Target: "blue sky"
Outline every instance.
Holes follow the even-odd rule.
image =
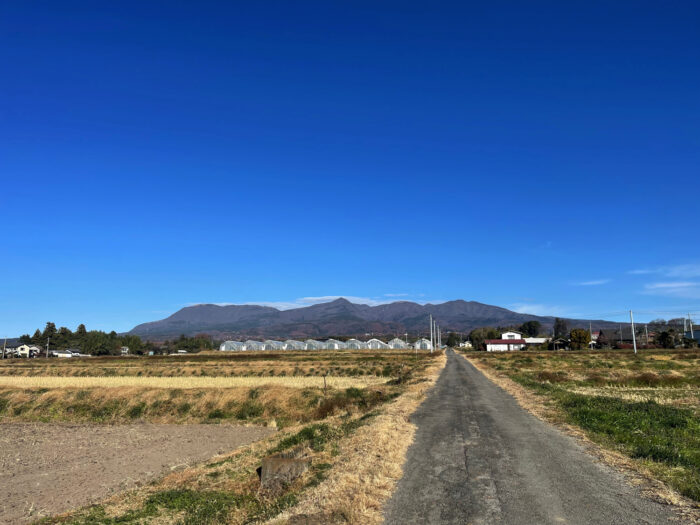
[[[696,2],[252,2],[248,3],[188,2],[15,2],[4,3],[0,23],[3,75],[0,102],[0,178],[3,200],[0,272],[0,336],[31,332],[49,320],[73,328],[82,321],[90,328],[125,330],[194,303],[272,303],[287,307],[344,295],[372,303],[403,299],[425,302],[464,298],[540,314],[620,319],[632,307],[641,319],[700,311],[700,257],[698,209],[700,190],[700,5]]]

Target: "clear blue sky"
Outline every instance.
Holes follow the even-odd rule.
[[[536,313],[617,318],[625,308],[639,309],[641,318],[700,310],[700,4],[696,2],[173,2],[9,2],[3,4],[0,21],[3,78],[0,89],[0,178],[2,193],[0,284],[0,336],[30,332],[46,323],[121,331],[167,315],[185,305],[203,302],[309,304],[317,297],[344,295],[380,302],[402,298],[424,302],[464,298]]]

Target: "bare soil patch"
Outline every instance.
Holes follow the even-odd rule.
[[[170,471],[179,470],[250,443],[275,431],[271,428],[234,426],[230,425],[162,425],[146,424],[103,426],[94,425],[30,424],[0,423],[0,523],[23,523],[102,500],[116,492],[135,487],[160,477]]]

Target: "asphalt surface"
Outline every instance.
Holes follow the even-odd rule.
[[[411,419],[418,427],[415,441],[409,449],[403,476],[385,511],[386,523],[391,525],[422,524],[471,524],[544,525],[548,524],[615,525],[661,524],[674,522],[672,508],[642,497],[637,490],[626,483],[622,475],[597,461],[570,437],[533,416],[519,406],[514,398],[490,381],[463,357],[448,350],[447,363],[434,388]]]

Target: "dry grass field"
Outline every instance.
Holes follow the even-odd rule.
[[[152,484],[116,496],[107,501],[59,516],[43,519],[44,523],[102,524],[107,523],[251,523],[268,521],[285,512],[291,522],[306,511],[312,494],[324,494],[323,522],[378,523],[382,501],[398,476],[413,430],[406,419],[432,383],[444,360],[444,355],[396,351],[338,351],[334,352],[282,352],[180,356],[165,358],[108,358],[65,360],[17,360],[0,364],[0,422],[54,422],[86,425],[176,423],[242,424],[274,427],[278,430],[270,437],[201,465],[172,474]],[[256,470],[263,457],[278,451],[310,459],[312,468],[301,477],[277,490],[261,489]],[[364,507],[353,506],[351,500],[356,494],[347,480],[353,480],[361,492]],[[333,490],[326,488],[330,479],[336,479]]]
[[[650,473],[686,497],[700,502],[700,353],[696,350],[643,350],[636,356],[630,351],[568,352],[466,353],[467,357],[485,371],[514,381],[542,399],[543,415],[582,429],[590,439],[629,458],[641,471]]]

